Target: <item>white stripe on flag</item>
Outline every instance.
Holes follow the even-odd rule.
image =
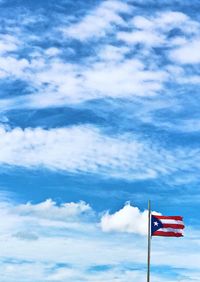
[[[168,232],[180,233],[183,234],[183,229],[179,229],[169,228],[161,228],[157,231]]]
[[[177,224],[184,225],[183,221],[170,219],[160,219],[160,221],[164,224]]]

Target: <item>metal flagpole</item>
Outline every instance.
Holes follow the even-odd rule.
[[[147,282],[150,282],[150,260],[151,244],[151,203],[149,199],[148,204],[148,248],[147,263]]]

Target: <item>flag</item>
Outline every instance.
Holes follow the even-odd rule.
[[[151,236],[158,236],[177,237],[182,237],[183,235],[183,231],[184,227],[183,218],[180,216],[167,216],[155,215],[151,215]]]

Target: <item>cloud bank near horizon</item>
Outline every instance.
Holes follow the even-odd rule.
[[[50,199],[48,199],[43,202],[37,203],[15,204],[9,201],[0,201],[0,211],[1,217],[5,220],[0,222],[1,250],[2,257],[1,259],[2,267],[4,266],[3,276],[5,280],[12,281],[11,277],[19,279],[22,281],[31,281],[30,272],[37,281],[65,281],[70,278],[79,281],[83,279],[98,281],[98,279],[112,279],[116,274],[120,282],[128,278],[138,277],[141,282],[146,271],[132,269],[132,265],[136,263],[145,266],[146,258],[145,246],[146,248],[145,229],[147,218],[147,211],[141,211],[137,208],[127,203],[119,210],[112,214],[102,213],[97,214],[87,203],[83,202],[77,203],[73,202],[58,204]],[[184,245],[181,241],[171,242],[166,251],[164,240],[159,238],[154,246],[153,263],[158,266],[160,264],[175,268],[182,268],[186,274],[191,270],[198,271],[198,260],[195,261],[198,251],[196,245],[200,238],[198,230],[188,230]],[[181,254],[187,254],[184,259],[180,260],[176,250],[177,246],[182,247]],[[165,281],[165,278],[153,273],[155,280]],[[188,249],[187,241],[196,234],[192,244]],[[190,274],[191,279],[198,274]],[[123,262],[125,270],[120,267]],[[167,258],[169,254],[171,258],[169,262]],[[188,256],[191,260],[188,264]]]

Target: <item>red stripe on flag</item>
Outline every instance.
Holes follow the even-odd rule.
[[[153,236],[158,236],[173,237],[183,237],[183,234],[182,233],[168,232],[159,231],[155,231],[152,235]]]
[[[183,217],[179,216],[164,216],[156,215],[152,214],[153,216],[159,219],[167,219],[178,220],[182,221],[183,219]]]
[[[184,229],[185,226],[182,224],[171,224],[163,223],[163,228],[169,228],[180,229]]]

